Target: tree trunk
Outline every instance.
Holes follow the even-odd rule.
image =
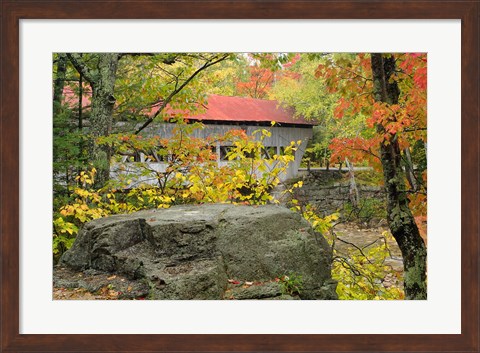
[[[92,104],[90,120],[90,131],[93,138],[103,136],[107,136],[111,133],[113,117],[113,110],[116,100],[114,94],[114,89],[119,56],[117,53],[104,53],[99,54],[98,69],[96,79],[92,84]],[[110,149],[106,146],[100,149],[94,142],[94,155],[95,163],[98,167],[97,183],[103,185],[109,178],[110,159],[111,155]]]
[[[62,103],[63,91],[65,82],[66,68],[67,58],[66,54],[60,53],[57,60],[57,71],[54,83],[53,107],[53,112],[54,116],[58,114],[60,110]]]
[[[100,148],[95,141],[96,137],[107,136],[110,134],[112,127],[113,108],[116,100],[114,94],[114,89],[116,77],[116,73],[120,56],[118,53],[103,53],[95,54],[97,61],[97,65],[95,69],[88,67],[80,54],[70,53],[68,56],[74,66],[90,84],[92,91],[90,122],[89,132],[93,139],[90,150],[91,157],[97,170],[98,170],[96,184],[101,186],[109,179],[110,159],[111,152],[108,147]]]
[[[404,283],[406,299],[427,299],[426,273],[426,259],[427,255],[426,248],[408,204],[409,204],[405,186],[405,176],[401,161],[401,152],[397,136],[393,134],[390,139],[384,139],[380,145],[381,160],[387,197],[387,218],[390,229],[399,246],[402,253],[404,268]],[[371,55],[371,61],[373,76],[375,101],[397,105],[400,92],[397,83],[390,79],[395,70],[395,61],[393,55],[385,55],[376,53]],[[386,129],[379,123],[376,130],[383,135]]]

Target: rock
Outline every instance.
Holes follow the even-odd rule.
[[[336,299],[335,289],[336,283],[330,279],[331,250],[322,235],[314,232],[309,224],[298,214],[280,206],[252,206],[224,204],[174,206],[168,209],[147,210],[125,215],[117,215],[91,221],[81,229],[73,246],[60,258],[60,265],[78,271],[84,271],[85,276],[93,270],[122,275],[149,286],[148,299],[231,299],[229,283],[240,281],[265,284],[239,289],[235,288],[234,299],[293,299],[281,291],[275,279],[292,273],[302,278],[301,299]]]
[[[234,289],[231,292],[231,299],[257,299],[276,298],[282,296],[282,289],[280,285],[276,282],[268,282],[264,284],[256,285]]]

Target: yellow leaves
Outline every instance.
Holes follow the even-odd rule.
[[[175,172],[175,177],[176,179],[181,181],[182,182],[186,181],[187,179],[182,173],[178,172],[176,174]]]
[[[286,171],[288,164],[294,159],[293,152],[296,147],[296,141],[285,147],[286,153],[281,155],[272,154],[272,149],[268,150],[268,161],[264,156],[266,148],[263,144],[264,139],[272,136],[268,128],[256,131],[256,137],[248,136],[241,130],[230,132],[209,141],[189,136],[183,127],[176,138],[147,141],[146,137],[141,141],[134,141],[139,146],[149,146],[149,150],[156,147],[157,154],[167,164],[163,171],[148,169],[148,165],[136,164],[134,168],[144,168],[133,172],[127,167],[121,173],[122,177],[109,189],[94,189],[94,178],[97,172],[95,168],[80,172],[75,179],[77,184],[71,191],[72,199],[70,203],[60,208],[54,215],[59,234],[71,237],[76,235],[80,226],[91,220],[113,214],[133,212],[149,208],[167,208],[174,204],[215,202],[224,203],[233,203],[237,202],[256,205],[271,202],[278,203],[270,194],[271,189],[279,183],[279,176]],[[221,143],[224,148],[221,167],[217,163],[215,143]],[[156,186],[138,184],[139,177],[148,179],[155,178]],[[54,246],[64,246],[57,240]],[[301,181],[296,187],[302,187]],[[127,141],[120,141],[124,146]],[[69,244],[63,239],[62,244]],[[225,157],[230,161],[225,163]],[[133,143],[131,137],[128,142]]]
[[[92,168],[91,170],[87,172],[83,171],[80,172],[79,175],[74,178],[76,181],[85,186],[88,185],[93,185],[94,181],[94,178],[97,171],[95,168]]]
[[[91,193],[87,190],[79,188],[76,188],[74,192],[76,194],[81,197],[87,197],[91,195]]]
[[[67,206],[59,211],[61,215],[66,217],[67,216],[72,213],[71,212],[69,209],[74,207],[68,206]]]
[[[173,202],[175,199],[175,197],[164,196],[160,196],[160,198],[163,202],[168,204],[169,203]]]
[[[194,194],[199,192],[200,190],[199,186],[195,184],[193,184],[190,188],[190,192]]]
[[[260,163],[257,169],[261,172],[263,173],[267,172],[267,165],[264,163]]]
[[[245,174],[244,173],[242,170],[236,170],[235,172],[235,176],[237,176],[239,178],[243,178]]]
[[[303,185],[303,181],[299,181],[297,182],[292,185],[292,189],[299,188],[301,188]],[[295,201],[297,201],[296,199]]]
[[[53,222],[55,229],[56,232],[62,234],[68,233],[70,235],[76,234],[78,231],[78,227],[76,227],[73,223],[69,222],[65,222],[63,218],[59,217],[58,217]]]

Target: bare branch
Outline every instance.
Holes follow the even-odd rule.
[[[164,109],[173,98],[177,94],[191,81],[202,71],[213,65],[214,65],[228,58],[229,54],[225,54],[213,61],[207,61],[179,86],[174,89],[170,94],[163,102],[162,104],[152,117],[151,117],[139,128],[135,131],[135,135],[139,133],[149,125]],[[213,58],[209,59],[212,60]]]

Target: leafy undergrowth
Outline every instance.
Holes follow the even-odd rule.
[[[403,281],[403,264],[401,252],[393,238],[386,227],[363,228],[353,223],[337,224],[334,231],[334,261],[332,269],[332,277],[338,281],[337,292],[339,299],[348,300],[404,300]]]

